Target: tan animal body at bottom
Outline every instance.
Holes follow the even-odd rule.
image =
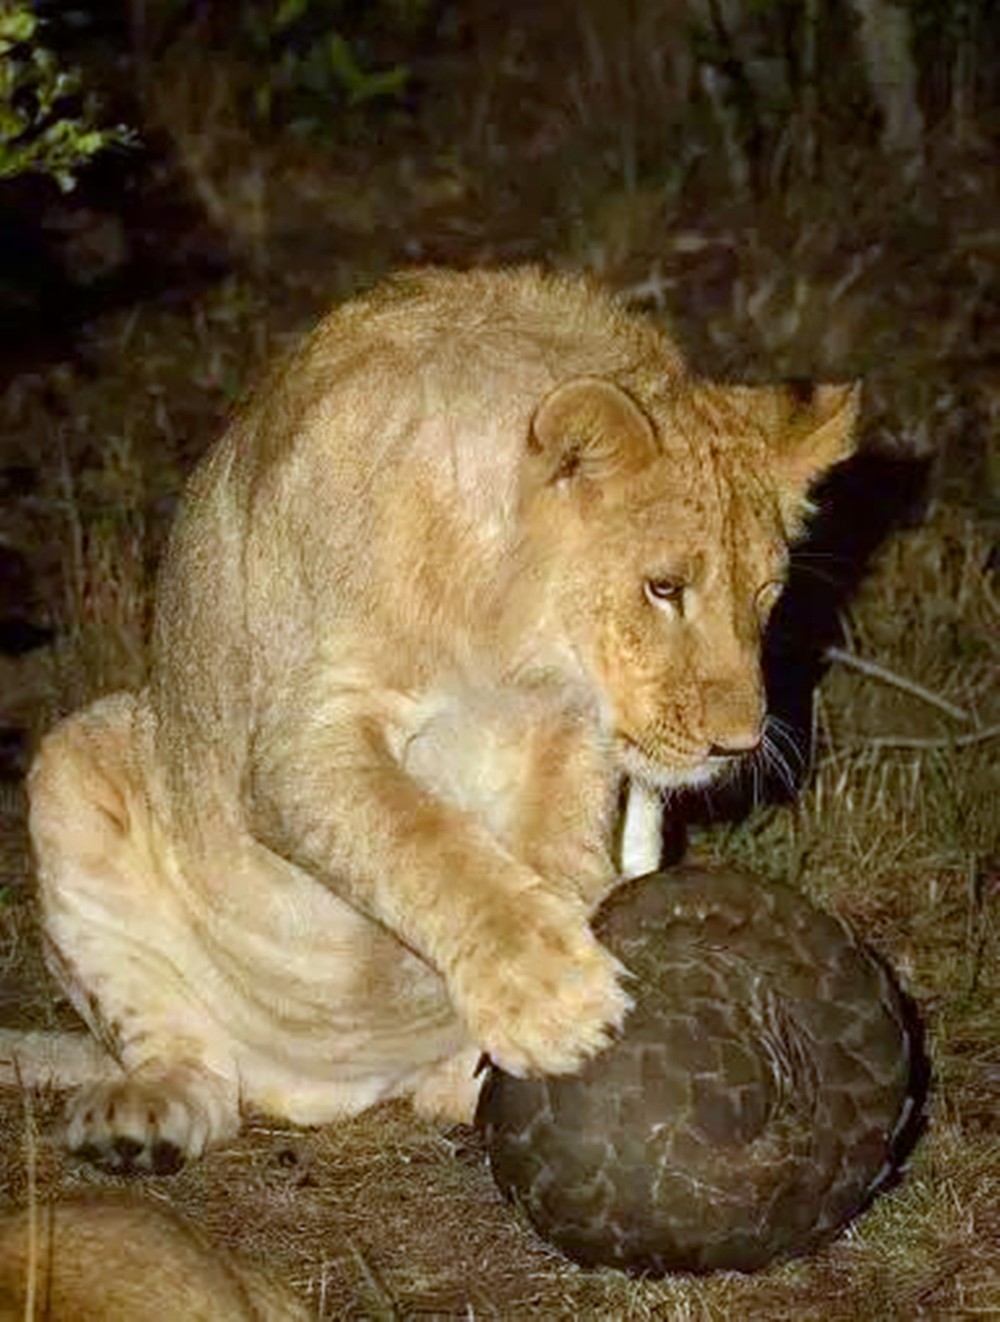
[[[620,1027],[630,1001],[620,966],[595,938],[587,920],[618,879],[613,851],[616,803],[625,777],[653,792],[707,782],[767,741],[759,647],[814,480],[851,452],[857,391],[718,385],[694,376],[665,332],[584,279],[525,270],[408,273],[335,310],[261,388],[192,477],[159,575],[148,686],[102,698],[47,735],[30,776],[30,822],[50,966],[108,1054],[114,1077],[81,1089],[69,1105],[69,1146],[111,1166],[164,1171],[235,1134],[244,1104],[295,1123],[325,1123],[389,1097],[412,1096],[419,1110],[470,1119],[480,1084],[472,1068],[483,1050],[511,1073],[573,1073]]]
[[[306,1305],[282,1285],[241,1260],[210,1245],[192,1225],[164,1207],[147,1200],[79,1199],[36,1206],[33,1216],[26,1210],[0,1216],[0,1322],[186,1322],[305,1322],[311,1315]]]

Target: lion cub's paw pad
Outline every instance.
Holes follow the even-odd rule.
[[[200,1155],[206,1144],[209,1126],[207,1115],[198,1101],[164,1081],[148,1082],[125,1078],[111,1083],[101,1083],[82,1090],[69,1102],[65,1132],[67,1148],[76,1156],[113,1172],[164,1175],[178,1171],[185,1161]]]

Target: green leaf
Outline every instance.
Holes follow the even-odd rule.
[[[34,35],[37,27],[37,18],[30,6],[17,4],[12,7],[4,7],[0,12],[0,55],[12,46],[30,41]]]
[[[108,128],[99,125],[95,99],[88,94],[74,116],[65,113],[68,97],[75,96],[81,91],[82,78],[78,69],[60,66],[53,52],[36,43],[23,51],[23,57],[11,56],[10,52],[26,46],[34,37],[38,24],[29,4],[22,2],[13,4],[0,2],[0,177],[13,177],[30,172],[48,175],[66,192],[75,185],[75,170],[111,145],[128,146],[136,140],[134,133],[120,125]]]

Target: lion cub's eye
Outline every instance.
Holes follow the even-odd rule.
[[[645,596],[650,603],[658,608],[669,606],[679,615],[683,616],[684,610],[684,602],[685,584],[677,579],[664,577],[646,579],[644,586]]]

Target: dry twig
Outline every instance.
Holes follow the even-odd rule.
[[[25,1322],[34,1322],[36,1285],[38,1262],[38,1217],[36,1169],[37,1165],[35,1128],[31,1089],[21,1077],[16,1056],[14,1062],[24,1112],[25,1132],[25,1149],[27,1177],[28,1234],[25,1273],[24,1316]]]
[[[936,707],[957,720],[972,721],[972,716],[969,711],[952,703],[932,690],[877,663],[840,648],[830,646],[825,651],[824,656],[831,661],[843,664],[867,676],[877,679]]]
[[[867,749],[907,749],[930,750],[967,747],[985,742],[1000,737],[1000,724],[995,724],[963,735],[935,737],[926,737],[902,735],[893,735],[869,737],[856,737],[857,744]]]

